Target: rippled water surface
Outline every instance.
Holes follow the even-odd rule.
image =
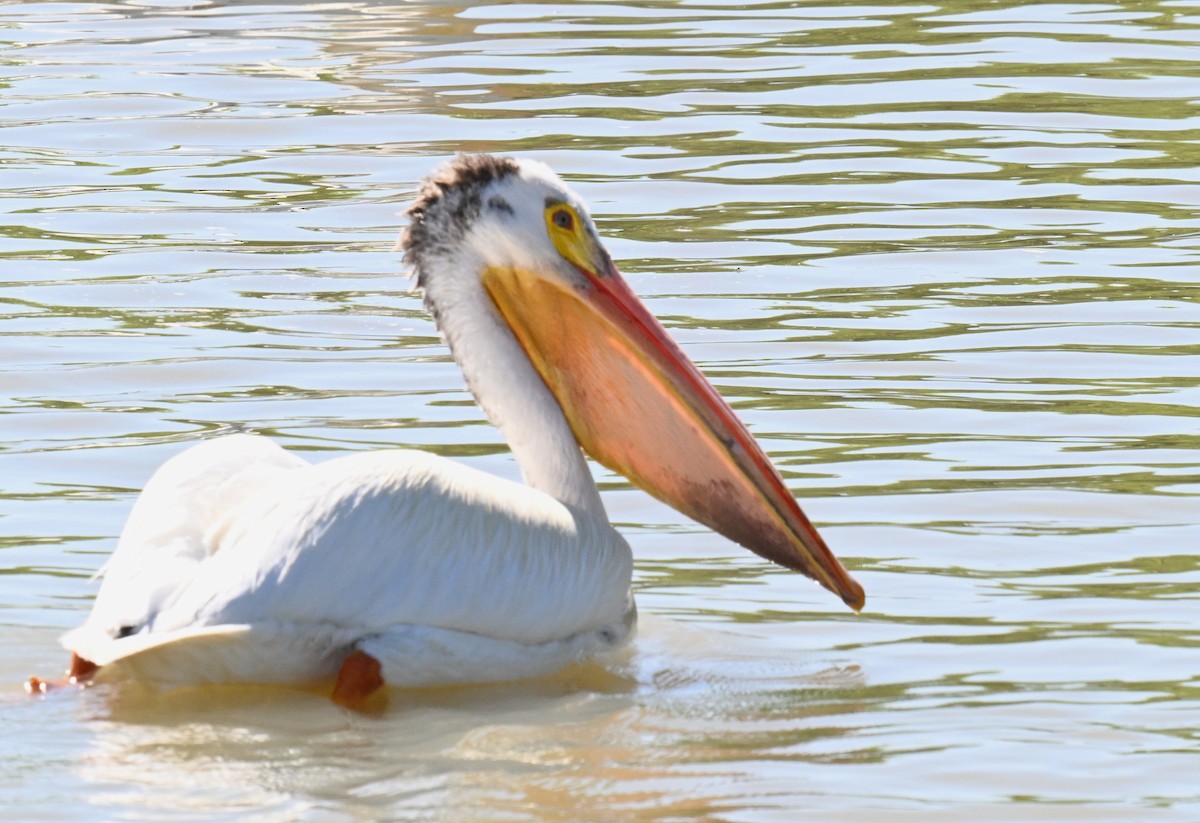
[[[0,4],[0,618],[6,638],[0,664],[0,789],[7,819],[299,820],[1200,821],[1200,2],[625,2],[536,4],[144,2]],[[156,693],[125,686],[29,700],[19,681],[63,667],[57,634],[81,621],[131,502],[157,464],[199,438],[241,428],[269,434],[312,460],[385,446],[419,446],[515,478],[508,450],[474,405],[391,247],[418,178],[458,150],[501,151],[548,161],[585,196],[628,279],[737,408],[869,594],[858,617],[808,581],[747,554],[600,469],[607,507],[635,548],[643,633],[625,658],[532,684],[395,694],[383,715],[350,716],[314,693],[251,687]]]

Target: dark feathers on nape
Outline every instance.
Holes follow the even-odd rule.
[[[429,217],[437,214],[437,229],[444,232],[452,227],[461,229],[478,214],[480,207],[480,193],[490,183],[518,172],[519,166],[514,158],[485,154],[460,154],[452,161],[441,166],[422,181],[416,200],[404,213],[410,220],[400,239],[398,248],[405,253],[404,260],[406,264],[420,267],[420,255],[429,244]],[[420,273],[418,269],[418,286],[420,286]]]

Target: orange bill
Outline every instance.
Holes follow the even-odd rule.
[[[541,376],[559,402],[580,445],[597,461],[626,477],[653,496],[765,558],[808,575],[858,611],[864,606],[865,592],[837,560],[789,492],[780,475],[735,413],[630,289],[605,252],[593,242],[569,255],[571,262],[584,276],[571,283],[561,272],[492,267],[484,272],[484,286]]]

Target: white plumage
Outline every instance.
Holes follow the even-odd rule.
[[[259,436],[237,435],[196,445],[166,462],[148,482],[103,573],[101,590],[85,624],[64,636],[75,681],[113,664],[146,680],[169,683],[221,681],[303,683],[338,677],[333,699],[353,706],[379,686],[491,681],[544,674],[624,643],[634,630],[630,547],[612,527],[580,447],[660,498],[766,557],[810,575],[859,609],[863,592],[831,555],[745,427],[624,283],[600,243],[583,203],[548,169],[538,163],[475,155],[449,163],[424,182],[401,245],[470,389],[511,447],[526,485],[509,482],[422,452],[395,450],[356,454],[313,466]],[[30,691],[44,691],[48,684],[33,677]]]
[[[236,435],[200,444],[167,461],[149,481],[104,572],[105,580],[87,623],[63,637],[67,648],[101,666],[119,661],[142,678],[160,682],[312,682],[333,677],[350,648],[357,648],[381,660],[387,682],[402,685],[499,680],[546,673],[624,641],[633,624],[630,547],[608,523],[570,509],[543,493],[420,451],[392,450],[358,454],[311,466],[258,435]]]

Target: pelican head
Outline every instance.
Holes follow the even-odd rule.
[[[504,389],[483,389],[480,375],[495,373],[516,357],[535,370],[577,443],[590,456],[674,508],[767,559],[811,577],[857,611],[866,599],[862,587],[850,577],[803,513],[773,465],[733,411],[630,289],[601,243],[584,203],[557,176],[541,163],[487,155],[462,156],[437,170],[423,184],[401,242],[429,306],[482,406],[503,430],[503,414],[487,397]],[[500,336],[475,333],[484,327]],[[505,360],[505,345],[516,354]]]

